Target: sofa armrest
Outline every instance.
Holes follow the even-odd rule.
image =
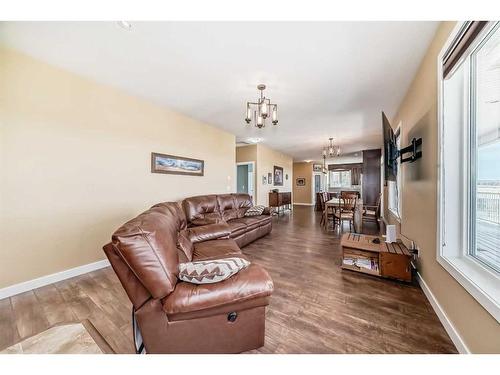
[[[193,244],[195,243],[222,238],[228,238],[231,233],[230,228],[224,221],[223,223],[212,224],[192,227],[188,229],[188,237]]]

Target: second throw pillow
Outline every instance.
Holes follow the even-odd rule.
[[[262,215],[263,211],[265,210],[265,206],[261,205],[257,205],[257,206],[250,207],[245,213],[244,216],[248,216],[247,217],[251,216],[255,216]]]

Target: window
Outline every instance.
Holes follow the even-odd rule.
[[[329,186],[330,188],[334,188],[351,187],[351,172],[352,171],[349,170],[345,171],[330,171],[329,182]]]
[[[496,271],[500,273],[500,168],[498,164],[500,160],[500,30],[498,26],[478,47],[471,55],[472,85],[472,111],[470,152],[471,158],[471,177],[470,181],[471,203],[471,233],[470,254]]]
[[[439,133],[440,158],[439,181],[439,218],[438,261],[500,322],[500,169],[499,165],[500,157],[500,22],[484,22],[478,27],[471,21],[458,26],[440,56],[439,67],[440,80]],[[446,63],[447,57],[452,56],[453,64]],[[445,74],[442,78],[443,66]]]
[[[396,181],[388,181],[388,208],[394,216],[398,219],[400,219],[401,209],[401,176],[400,159],[398,158],[396,166]],[[398,150],[401,148],[401,129],[399,126],[395,134],[396,145]]]

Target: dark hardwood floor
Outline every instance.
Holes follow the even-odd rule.
[[[259,353],[456,353],[455,348],[419,287],[341,270],[340,235],[322,230],[319,225],[320,215],[307,206],[295,206],[293,213],[273,218],[273,232],[242,249],[252,261],[265,267],[273,278],[275,289],[267,313],[265,346],[252,352]],[[110,267],[53,284],[0,301],[0,350],[56,324],[89,319],[116,353],[132,353],[131,305],[112,269]],[[376,227],[365,226],[366,233],[375,233]]]

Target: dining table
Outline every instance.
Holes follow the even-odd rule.
[[[362,233],[362,229],[363,207],[363,202],[361,198],[356,199],[356,204],[354,214],[354,220],[353,225],[356,233]],[[335,197],[325,202],[325,211],[324,215],[325,215],[329,207],[334,207],[338,208],[341,203],[341,198]]]

